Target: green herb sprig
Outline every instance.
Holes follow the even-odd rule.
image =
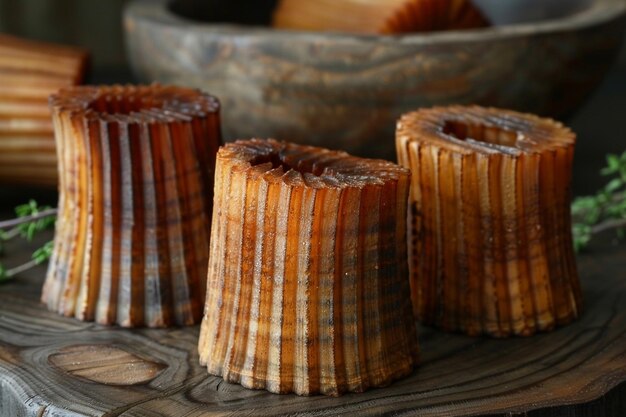
[[[579,251],[587,247],[593,236],[606,231],[614,230],[618,239],[623,239],[626,235],[626,151],[620,155],[611,154],[607,155],[607,166],[601,170],[601,174],[610,178],[606,185],[594,195],[579,197],[575,199],[572,205],[574,248]]]
[[[56,217],[57,209],[46,206],[40,207],[35,200],[31,200],[26,204],[18,206],[15,210],[17,218],[10,220],[0,222],[0,256],[4,248],[4,243],[12,239],[20,237],[28,241],[32,241],[37,234],[54,226]],[[35,250],[30,261],[24,264],[11,268],[7,268],[4,264],[0,263],[0,283],[8,281],[15,277],[16,275],[47,261],[52,254],[53,242],[49,241],[39,248]]]

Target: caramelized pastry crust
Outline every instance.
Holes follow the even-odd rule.
[[[279,28],[316,31],[333,31],[370,34],[390,34],[468,29],[488,26],[488,22],[479,10],[468,0],[281,0],[274,14],[274,26]]]
[[[0,34],[0,183],[21,184],[31,184],[39,186],[57,186],[57,164],[53,130],[48,103],[48,97],[60,89],[81,83],[84,77],[88,59],[87,52],[78,48],[33,41]]]
[[[494,336],[528,335],[570,322],[581,314],[582,300],[572,243],[570,211],[572,164],[576,136],[560,123],[530,115],[490,108],[456,106],[421,110],[402,117],[397,126],[397,150],[400,164],[412,169],[412,184],[410,196],[409,243],[412,294],[415,313],[421,322],[447,330],[464,332],[473,335],[484,333]]]
[[[63,90],[51,99],[59,159],[60,193],[54,250],[41,299],[52,309],[64,315],[106,324],[160,327],[174,325],[189,325],[200,321],[206,284],[215,155],[220,144],[219,104],[215,98],[192,89],[154,85],[148,86],[79,87]]]
[[[383,386],[411,372],[418,359],[416,330],[410,302],[406,255],[406,208],[409,174],[407,170],[389,162],[356,158],[345,153],[269,140],[249,140],[227,144],[218,152],[207,298],[199,345],[200,360],[210,373],[247,387],[283,393],[338,395],[347,391],[359,392],[371,387]]]

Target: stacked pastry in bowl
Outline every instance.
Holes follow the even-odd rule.
[[[281,0],[274,14],[274,26],[278,28],[319,31],[332,31],[369,34],[390,34],[468,29],[487,26],[488,22],[478,9],[472,4],[471,0]]]

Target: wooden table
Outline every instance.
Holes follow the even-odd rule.
[[[0,287],[0,416],[233,416],[293,415],[297,416],[384,415],[457,416],[463,415],[516,416],[626,416],[626,248],[606,245],[580,257],[579,264],[586,300],[586,312],[580,321],[551,333],[529,338],[497,340],[448,334],[423,328],[420,333],[424,362],[410,377],[385,388],[339,398],[283,396],[245,389],[208,375],[199,365],[196,349],[198,327],[165,330],[108,328],[61,317],[47,311],[37,301],[46,268],[39,267]],[[8,247],[4,261],[13,263],[27,258],[31,247],[22,244]]]

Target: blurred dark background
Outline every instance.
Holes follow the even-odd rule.
[[[118,73],[127,74],[126,63],[123,41],[121,16],[123,5],[128,2],[123,0],[88,1],[79,0],[0,0],[0,32],[13,34],[29,38],[61,43],[78,45],[91,50],[93,67],[96,81]]]
[[[74,0],[0,0],[0,32],[36,39],[82,46],[92,51],[92,74],[89,81],[93,83],[123,83],[134,81],[125,57],[121,16],[124,5],[130,0],[104,0],[96,1]],[[622,55],[602,84],[583,106],[572,117],[563,121],[572,127],[579,135],[574,178],[574,193],[580,195],[594,192],[604,181],[598,172],[604,163],[604,155],[609,152],[616,153],[626,151],[626,50],[622,47]],[[269,14],[250,13],[249,4],[262,5],[267,9],[277,0],[241,0],[239,4],[231,0],[205,0],[206,9],[218,10],[218,19],[227,20],[234,15],[249,23],[256,23],[269,20]],[[0,208],[10,207],[33,195],[50,204],[55,204],[56,196],[54,192],[12,187],[0,186]],[[193,3],[198,4],[198,0],[176,0],[196,18],[203,18],[204,9],[193,9]],[[227,8],[219,9],[217,2],[228,4]]]

